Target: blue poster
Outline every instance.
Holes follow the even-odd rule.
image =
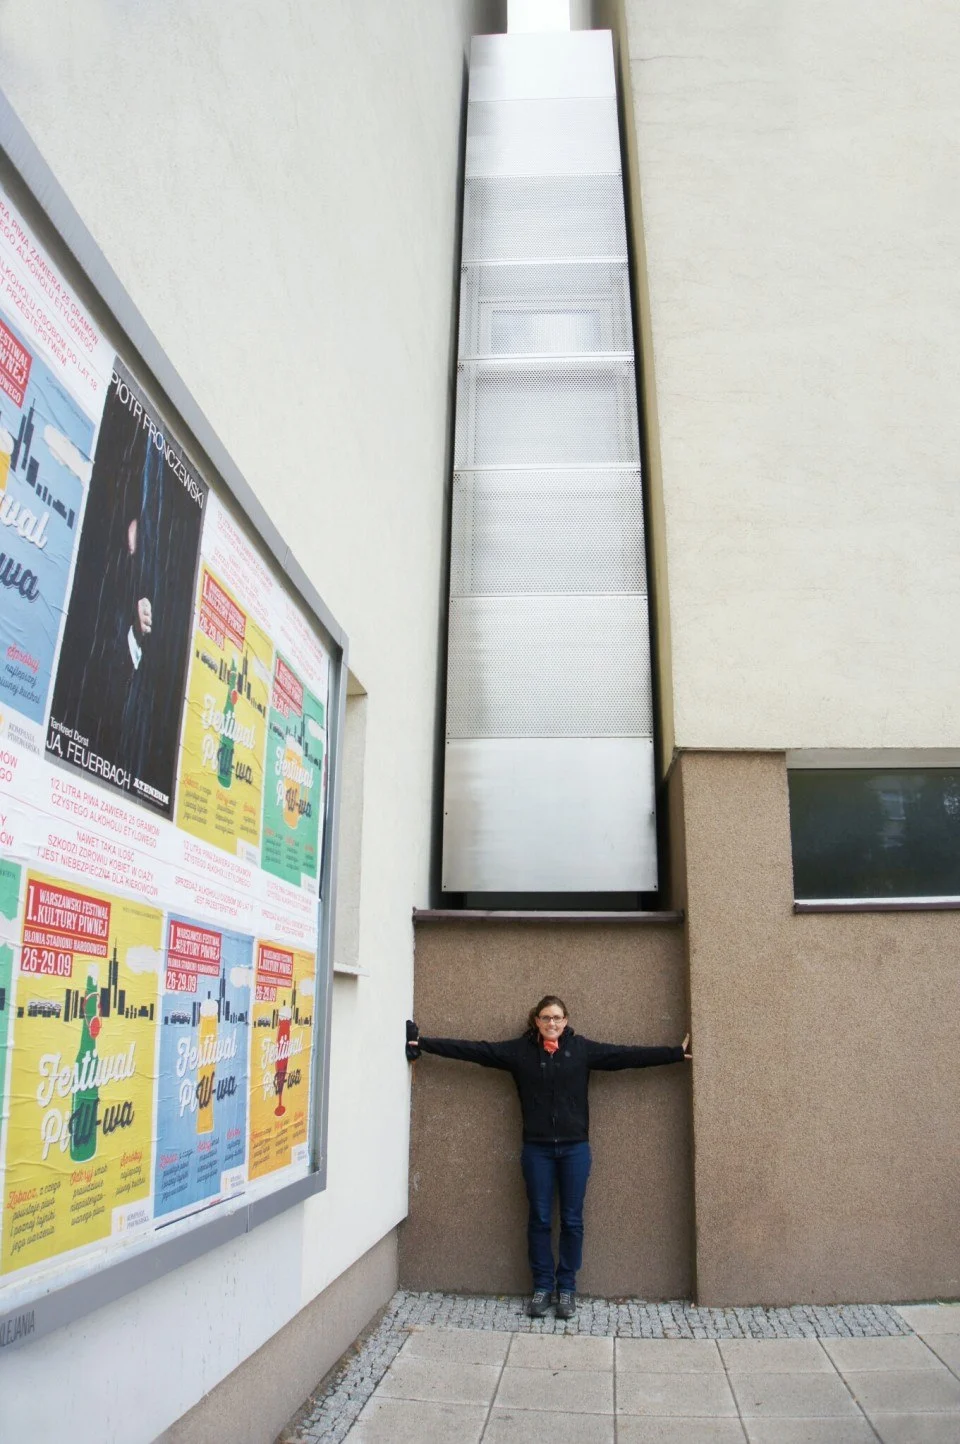
[[[53,668],[90,475],[95,424],[68,393],[2,307],[0,312],[0,584],[0,711],[17,713],[35,727],[19,729],[11,722],[8,735],[35,750],[40,750]]]
[[[165,986],[161,1004],[154,1211],[157,1219],[236,1192],[246,1179],[247,1129],[246,1125],[253,947],[253,938],[172,914],[168,919]]]

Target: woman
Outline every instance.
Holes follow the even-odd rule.
[[[406,1056],[413,1063],[423,1052],[511,1072],[519,1094],[523,1124],[522,1168],[529,1203],[528,1253],[534,1288],[527,1312],[534,1318],[544,1317],[556,1289],[558,1318],[569,1319],[576,1313],[575,1283],[582,1256],[584,1195],[590,1170],[588,1087],[590,1071],[646,1067],[689,1060],[689,1033],[680,1047],[634,1047],[595,1042],[576,1034],[569,1024],[566,1004],[556,995],[547,995],[529,1012],[527,1029],[521,1037],[498,1043],[421,1037],[415,1023],[408,1020]],[[551,1238],[552,1205],[555,1187],[559,1191],[560,1213],[559,1261],[554,1265]]]

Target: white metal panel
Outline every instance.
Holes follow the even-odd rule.
[[[465,180],[462,256],[463,262],[580,260],[590,258],[627,260],[627,250],[622,184],[620,175],[509,177],[468,176]]]
[[[470,103],[468,113],[466,172],[472,176],[510,176],[595,174],[620,171],[620,143],[616,100],[613,96]]]
[[[653,777],[653,744],[648,738],[540,738],[450,742],[447,747],[443,873],[443,889],[453,892],[653,891],[657,886]]]
[[[565,594],[641,593],[646,590],[644,526],[639,466],[629,469],[493,470],[456,472],[453,491],[450,595],[454,597],[508,594]]]
[[[652,735],[652,715],[649,636],[646,595],[585,596],[576,594],[466,597],[450,598],[447,721],[447,738]]]
[[[471,47],[469,101],[537,99],[584,96],[616,96],[616,90],[610,31],[582,31],[567,33],[492,35],[474,37]]]
[[[545,358],[534,361],[501,357],[492,361],[462,362],[458,368],[456,450],[457,467],[577,464],[603,466],[640,463],[634,366],[632,358],[584,356],[573,359]]]

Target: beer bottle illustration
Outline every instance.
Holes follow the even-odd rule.
[[[98,1057],[96,1040],[100,1031],[99,1002],[99,980],[97,970],[91,969],[87,976],[85,994],[81,1008],[81,1037],[76,1059],[77,1081],[83,1084],[73,1096],[73,1109],[69,1123],[71,1161],[79,1163],[90,1160],[97,1152],[99,1089],[94,1082]]]
[[[232,659],[227,681],[227,695],[223,710],[223,725],[218,752],[218,781],[223,788],[230,788],[233,778],[233,765],[234,741],[231,732],[235,706],[239,696],[236,686],[238,675],[237,659],[235,655]]]
[[[212,1133],[214,1128],[214,1114],[213,1101],[215,1070],[214,1058],[218,1027],[217,1012],[217,1003],[209,997],[200,1004],[200,1012],[198,1034],[199,1063],[197,1075],[197,1135]]]
[[[277,1049],[274,1084],[277,1097],[277,1105],[274,1111],[276,1117],[284,1116],[286,1109],[282,1101],[282,1097],[287,1075],[289,1046],[292,1013],[290,1007],[281,1007],[278,1014]]]

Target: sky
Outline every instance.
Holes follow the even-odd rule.
[[[570,27],[570,11],[569,0],[508,0],[508,32],[560,30],[567,31]]]

